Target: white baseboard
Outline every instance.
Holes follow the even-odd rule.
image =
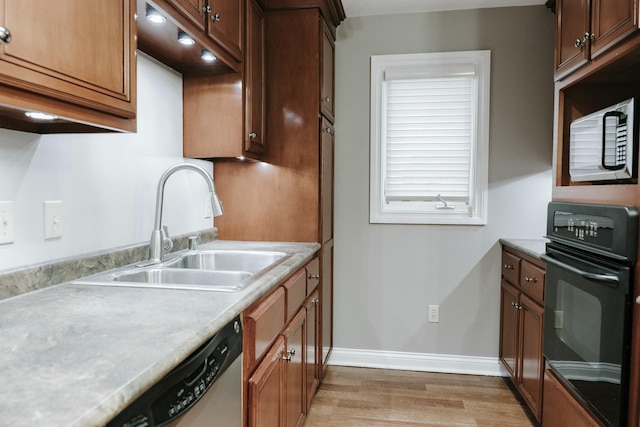
[[[496,376],[507,376],[507,373],[499,362],[498,358],[432,354],[383,351],[333,348],[328,361],[328,365],[361,367],[432,372]]]

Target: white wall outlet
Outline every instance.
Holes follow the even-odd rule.
[[[564,321],[563,316],[563,311],[554,311],[554,329],[562,329]]]
[[[44,201],[44,224],[45,240],[58,239],[62,238],[62,201]]]
[[[430,323],[438,323],[439,321],[439,305],[429,305],[428,310],[429,310],[428,315],[429,315],[428,320]]]
[[[0,204],[0,244],[8,244],[14,242],[14,225],[13,202],[9,201],[2,201]]]
[[[207,194],[209,195],[205,195],[204,200],[204,218],[207,219],[212,218],[212,204],[211,195]]]

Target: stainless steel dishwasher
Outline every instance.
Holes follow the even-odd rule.
[[[106,427],[153,427],[158,426],[189,427],[213,426],[240,427],[242,422],[242,329],[239,317],[229,323],[179,365],[108,423]]]

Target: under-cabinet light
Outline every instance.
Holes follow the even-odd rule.
[[[185,32],[179,29],[178,34],[178,40],[181,44],[186,45],[191,45],[195,44],[195,39]]]
[[[166,18],[150,5],[146,5],[146,19],[154,23],[162,23],[166,22]]]
[[[202,49],[201,54],[201,59],[206,62],[212,62],[216,60],[217,59],[215,55],[213,53],[206,49]]]
[[[38,120],[53,120],[57,119],[57,116],[40,112],[34,111],[27,111],[29,112],[25,112],[25,115],[30,118]]]

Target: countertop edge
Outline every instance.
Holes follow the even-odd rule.
[[[500,238],[499,241],[502,245],[512,248],[532,257],[537,259],[541,259],[541,255],[545,253],[548,240],[543,238],[537,239],[526,239],[504,238]]]

